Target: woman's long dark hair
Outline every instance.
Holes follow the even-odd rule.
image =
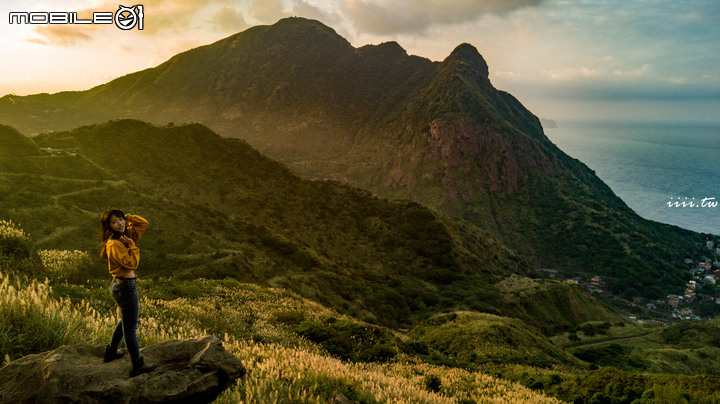
[[[110,239],[118,239],[122,235],[127,233],[127,226],[123,233],[118,232],[113,230],[110,225],[110,219],[113,215],[119,218],[125,218],[125,213],[118,209],[106,209],[101,216],[101,252],[100,254],[102,258],[107,259],[107,256],[105,246],[106,242]]]

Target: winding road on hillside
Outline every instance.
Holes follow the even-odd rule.
[[[583,348],[616,342],[631,340],[641,338],[653,333],[649,332],[643,334],[630,337],[617,338],[613,339],[606,340],[585,344],[574,346],[564,348],[566,349],[572,349]]]

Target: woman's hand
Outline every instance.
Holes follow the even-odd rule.
[[[130,238],[124,235],[123,235],[119,237],[119,239],[120,241],[126,244],[134,244],[134,241]]]

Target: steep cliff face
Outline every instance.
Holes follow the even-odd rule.
[[[459,119],[449,121],[442,118],[431,121],[428,128],[419,135],[407,150],[418,150],[406,159],[400,153],[398,166],[391,170],[385,185],[394,189],[409,188],[434,184],[439,182],[450,198],[468,201],[479,192],[499,192],[503,194],[513,194],[528,181],[531,171],[539,175],[558,176],[562,170],[557,158],[548,154],[532,139],[521,135],[514,139],[489,127]]]
[[[511,195],[526,183],[531,172],[544,176],[557,177],[562,171],[557,150],[543,134],[538,120],[510,95],[496,90],[490,82],[487,63],[473,46],[462,43],[441,63],[436,66],[434,76],[408,98],[405,109],[395,111],[397,121],[387,126],[395,127],[400,146],[391,148],[397,153],[384,161],[390,161],[390,174],[384,185],[396,190],[437,185],[445,191],[450,199],[470,200],[477,192],[498,192]],[[366,137],[378,139],[377,133],[369,133]]]
[[[506,134],[462,120],[448,122],[442,119],[436,119],[430,123],[430,127],[426,135],[429,147],[425,158],[430,161],[440,161],[444,170],[443,185],[450,195],[469,200],[477,191],[513,193],[528,180],[528,172],[534,170],[546,175],[557,176],[561,170],[557,161],[543,152],[536,142],[521,135],[513,142]],[[473,173],[471,180],[461,178],[471,173]]]

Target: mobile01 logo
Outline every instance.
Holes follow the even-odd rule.
[[[82,19],[77,17],[77,12],[9,12],[9,24],[115,24],[120,30],[130,30],[136,27],[139,31],[144,29],[144,5],[137,5],[130,7],[119,5],[115,12],[93,12],[92,19]]]

